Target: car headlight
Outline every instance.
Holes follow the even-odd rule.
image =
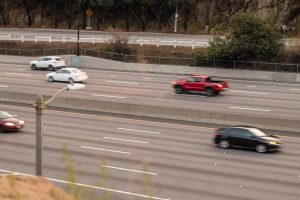
[[[274,145],[279,144],[277,142],[273,141],[269,141],[268,143],[272,145]]]
[[[19,120],[19,125],[24,125],[24,121],[23,120]]]
[[[15,126],[15,124],[10,122],[7,122],[6,121],[5,126]]]

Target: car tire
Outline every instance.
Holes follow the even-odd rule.
[[[71,85],[72,84],[74,83],[74,80],[71,78],[69,78],[68,81]]]
[[[54,67],[51,65],[49,65],[48,68],[49,71],[54,71]]]
[[[5,131],[4,127],[2,126],[0,126],[0,133],[4,133]]]
[[[257,145],[255,149],[257,151],[255,152],[261,153],[265,153],[267,151],[267,147],[264,145],[261,144]]]
[[[48,77],[48,82],[54,82],[55,81],[53,77],[51,76]]]
[[[31,67],[32,70],[36,70],[37,68],[35,64],[32,64]]]
[[[230,146],[230,142],[227,140],[221,140],[218,144],[219,147],[223,149],[228,149]]]
[[[205,92],[206,96],[211,96],[215,95],[215,91],[211,88],[209,87],[205,89]]]
[[[181,86],[176,86],[175,89],[175,93],[178,94],[183,94],[184,92],[184,91]]]

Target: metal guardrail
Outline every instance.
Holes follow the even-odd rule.
[[[194,49],[198,47],[205,47],[209,46],[209,45],[208,41],[183,40],[183,39],[178,40],[174,39],[174,40],[167,39],[151,38],[152,39],[147,38],[147,39],[141,37],[137,39],[134,39],[128,38],[128,43],[131,44],[136,44],[141,46],[146,45],[156,45],[157,47],[162,46],[172,46],[176,49],[176,46],[183,46],[190,47]],[[77,42],[77,37],[63,36],[57,37],[59,36],[31,36],[25,35],[27,36],[21,35],[0,35],[0,40],[4,41],[8,41],[35,42],[35,43],[40,42],[49,42],[49,43],[53,42],[72,43]],[[108,37],[81,37],[79,41],[81,43],[90,43],[94,44],[97,43],[106,43],[110,41],[111,40],[111,36],[106,36]]]
[[[80,55],[88,56],[107,59],[124,62],[131,63],[140,63],[172,65],[199,66],[215,68],[220,68],[242,70],[249,70],[266,71],[281,72],[300,73],[300,63],[272,63],[260,62],[238,61],[232,60],[234,61],[211,59],[201,59],[194,57],[180,57],[170,56],[166,57],[162,56],[154,56],[134,55],[120,54],[93,49],[89,49],[82,48],[80,51]],[[6,55],[29,56],[38,57],[38,56],[61,55],[72,55],[76,54],[77,49],[73,48],[62,48],[40,49],[24,49],[0,48],[0,55]]]

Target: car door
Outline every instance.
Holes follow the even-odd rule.
[[[232,128],[231,130],[230,128],[228,135],[228,139],[231,145],[234,146],[240,147],[249,148],[250,145],[249,140],[253,139],[246,133],[248,133],[247,130],[240,128]]]
[[[205,83],[203,79],[199,77],[195,77],[194,80],[195,78],[195,83],[194,88],[195,86],[195,91],[203,91],[205,88]]]
[[[192,91],[194,91],[198,88],[196,88],[196,83],[194,77],[191,77],[187,78],[185,85],[185,89]]]
[[[38,58],[38,62],[36,62],[36,66],[39,68],[45,68],[46,62],[46,58],[44,57],[39,59]]]
[[[54,79],[57,81],[64,81],[64,71],[66,70],[59,70],[55,72]]]

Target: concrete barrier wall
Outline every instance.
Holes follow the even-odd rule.
[[[78,60],[77,56],[69,55],[61,55],[66,61],[67,66],[71,66],[78,67],[78,61],[81,68],[87,68],[107,70],[117,70],[137,72],[148,73],[161,73],[181,75],[196,74],[203,74],[211,76],[215,76],[223,78],[228,78],[250,80],[272,81],[279,82],[296,83],[300,83],[300,74],[293,73],[273,72],[258,71],[244,70],[220,69],[216,68],[194,67],[187,66],[165,65],[147,64],[131,63],[127,63],[92,57],[82,56]],[[0,63],[24,64],[29,66],[29,62],[38,57],[28,57],[10,56],[6,56],[0,55]]]
[[[218,124],[235,125],[239,124],[257,126],[261,128],[284,131],[288,131],[299,132],[300,128],[300,119],[291,119],[270,117],[232,113],[225,113],[213,111],[199,110],[193,110],[182,108],[176,108],[160,106],[128,103],[102,101],[96,100],[88,100],[65,97],[57,97],[53,103],[49,106],[64,108],[69,108],[73,109],[97,111],[102,112],[144,117],[150,117],[169,120],[177,120],[195,122],[202,122]],[[33,105],[36,95],[32,94],[26,94],[16,93],[9,91],[1,91],[0,102],[19,102]],[[45,99],[49,99],[49,97],[45,95]]]

